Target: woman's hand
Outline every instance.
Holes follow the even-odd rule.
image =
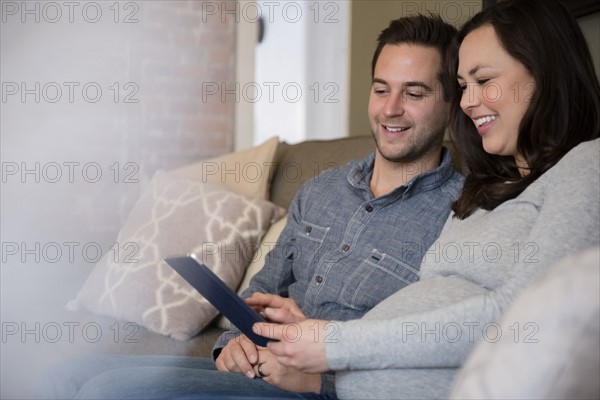
[[[291,299],[272,294],[269,294],[254,292],[250,298],[245,299],[245,302],[260,313],[264,317],[270,321],[283,323],[292,322],[299,322],[304,320],[307,318],[295,302]]]
[[[259,349],[253,342],[244,335],[239,336],[230,340],[222,350],[215,363],[218,370],[223,371],[242,373],[251,378],[256,377],[256,367],[259,361],[258,353]],[[293,300],[272,294],[254,293],[250,298],[246,299],[246,303],[262,314],[268,321],[283,322],[293,322],[305,320],[307,318]]]
[[[263,323],[258,323],[253,326],[253,332],[277,341],[270,341],[267,346],[268,350],[272,352],[283,366],[291,367],[310,374],[326,372],[329,368],[325,352],[325,342],[336,342],[337,325],[333,322],[307,319],[301,322],[283,324]]]

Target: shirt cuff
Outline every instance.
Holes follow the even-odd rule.
[[[229,331],[224,332],[216,341],[214,345],[211,353],[214,361],[218,358],[223,347],[232,339],[240,335],[242,333],[238,330],[234,329]]]

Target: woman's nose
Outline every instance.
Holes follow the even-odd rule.
[[[477,85],[473,85],[469,84],[463,88],[462,94],[460,102],[460,106],[462,110],[466,112],[470,109],[474,108],[480,104],[480,99],[481,91],[477,87]]]

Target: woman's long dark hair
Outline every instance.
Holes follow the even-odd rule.
[[[529,106],[520,123],[517,145],[518,152],[523,156],[529,167],[529,174],[522,177],[512,156],[501,156],[488,154],[484,151],[481,138],[471,119],[464,114],[460,107],[461,92],[456,84],[452,88],[452,109],[451,120],[453,141],[463,157],[467,172],[463,192],[453,206],[453,210],[458,218],[465,219],[479,207],[489,211],[504,202],[517,196],[579,143],[597,138],[600,132],[600,88],[587,43],[577,23],[563,6],[555,0],[503,0],[486,9],[472,18],[459,32],[460,44],[467,34],[484,25],[491,25],[505,50],[523,65],[534,78],[536,87]],[[458,65],[458,48],[452,58],[450,70],[456,73]]]

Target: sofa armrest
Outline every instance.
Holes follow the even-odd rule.
[[[600,398],[600,349],[598,344],[600,329],[598,314],[600,307],[600,273],[598,267],[600,263],[600,247],[595,247],[568,257],[558,263],[541,278],[523,292],[504,314],[499,322],[501,337],[496,341],[481,341],[472,353],[455,381],[451,397],[455,399],[506,398],[567,399]]]

